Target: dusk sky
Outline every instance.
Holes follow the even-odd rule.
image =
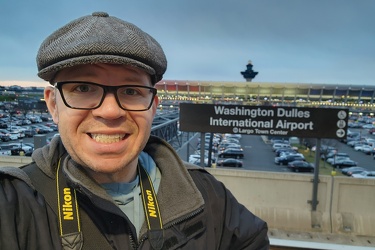
[[[217,81],[246,82],[240,73],[246,69],[246,65],[250,59],[254,66],[254,70],[259,72],[253,82],[310,83],[343,84],[352,85],[375,85],[375,0],[188,0],[144,0],[136,1],[114,0],[66,0],[60,1],[34,0],[14,1],[0,0],[0,84],[20,82],[43,83],[37,76],[35,57],[41,42],[51,33],[69,21],[96,11],[103,11],[135,24],[158,40],[167,55],[168,67],[164,80]]]

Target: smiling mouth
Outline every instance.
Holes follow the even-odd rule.
[[[97,142],[102,143],[114,143],[118,142],[122,140],[126,137],[126,134],[114,134],[110,135],[106,134],[89,134],[91,138]]]

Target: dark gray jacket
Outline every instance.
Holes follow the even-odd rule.
[[[35,151],[32,158],[35,162],[23,168],[25,172],[15,168],[6,168],[0,169],[0,210],[0,249],[36,249],[40,250],[62,249],[60,239],[55,205],[53,201],[56,195],[56,186],[55,182],[57,161],[61,158],[62,169],[69,185],[76,189],[82,222],[83,249],[152,249],[150,245],[150,236],[144,223],[138,239],[134,227],[116,204],[100,185],[86,175],[84,171],[67,154],[61,142],[58,138],[52,141],[50,145]],[[177,154],[167,143],[156,137],[151,137],[144,150],[151,155],[161,172],[162,177],[157,196],[163,222],[163,249],[251,249],[258,250],[269,249],[266,223],[254,215],[238,202],[225,186],[204,170],[181,161]],[[44,196],[40,193],[40,189],[46,190]],[[31,181],[25,173],[26,171],[31,177]],[[104,242],[105,248],[98,242]]]

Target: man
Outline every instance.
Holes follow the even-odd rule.
[[[150,136],[151,124],[156,112],[158,100],[154,86],[162,77],[166,70],[167,62],[163,50],[153,38],[133,25],[102,12],[97,12],[73,21],[54,32],[42,44],[37,55],[38,75],[51,84],[44,91],[46,103],[55,123],[58,124],[60,136],[53,139],[49,145],[33,152],[33,163],[21,168],[2,168],[0,178],[0,249],[199,249],[268,249],[267,225],[241,205],[225,187],[204,170],[181,161],[174,150],[161,139]]]

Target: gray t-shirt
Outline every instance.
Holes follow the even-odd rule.
[[[138,236],[142,225],[145,220],[144,208],[143,208],[140,188],[139,183],[139,179],[138,175],[132,182],[126,183],[110,183],[102,184],[103,187],[119,206],[135,227],[137,232]],[[141,152],[139,158],[139,162],[142,167],[147,171],[153,183],[154,189],[157,193],[160,183],[161,177],[161,173],[152,158],[146,152]]]

